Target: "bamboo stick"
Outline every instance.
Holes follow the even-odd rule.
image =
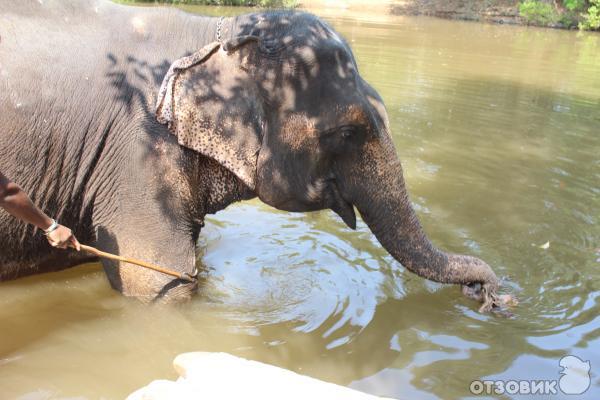
[[[136,265],[153,270],[188,281],[193,282],[196,280],[187,274],[182,274],[169,269],[164,268],[139,260],[131,258],[124,257],[101,251],[93,247],[81,244],[80,249],[102,258],[105,258],[128,263]]]

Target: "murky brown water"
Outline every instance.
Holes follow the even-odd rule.
[[[356,232],[347,229],[333,213],[293,214],[277,211],[255,201],[235,206],[210,219],[200,243],[209,274],[201,294],[192,303],[175,307],[145,306],[112,292],[97,265],[0,284],[0,399],[120,399],[133,390],[159,377],[174,378],[171,362],[176,354],[188,351],[223,351],[271,363],[375,394],[408,399],[445,399],[469,396],[469,383],[475,379],[559,379],[559,358],[570,353],[592,362],[592,386],[583,398],[600,398],[600,109],[600,35],[416,18],[338,17],[328,19],[351,42],[364,76],[378,89],[386,101],[398,150],[403,160],[412,199],[428,233],[439,246],[449,250],[474,254],[488,261],[500,275],[510,277],[509,287],[522,300],[512,320],[477,314],[475,304],[463,298],[457,288],[433,284],[411,275],[381,249],[363,223]]]

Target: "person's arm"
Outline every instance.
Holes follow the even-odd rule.
[[[54,220],[47,216],[46,214],[33,204],[29,197],[18,185],[11,181],[0,172],[0,207],[4,208],[8,213],[19,219],[36,226],[40,229],[47,233],[47,239],[52,246],[62,248],[73,247],[79,251],[80,247],[79,243],[70,229],[60,225],[56,225]]]

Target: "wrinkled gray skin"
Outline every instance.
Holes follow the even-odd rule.
[[[189,15],[176,10],[125,7],[107,2],[18,1],[0,1],[0,169],[25,189],[39,206],[73,229],[80,241],[106,250],[187,272],[194,271],[196,242],[205,214],[217,212],[235,201],[256,197],[278,209],[293,211],[332,209],[351,227],[355,228],[355,207],[385,249],[413,273],[430,280],[463,285],[464,294],[492,306],[499,281],[487,263],[473,257],[446,253],[433,246],[423,231],[407,195],[401,165],[392,142],[386,111],[380,96],[360,77],[351,49],[328,25],[313,15],[294,12],[270,12],[225,19],[222,24],[222,44],[204,49],[198,57],[180,60],[168,75],[169,65],[216,40],[217,19]],[[0,280],[5,280],[75,265],[91,259],[87,255],[51,249],[40,234],[0,211]],[[112,286],[124,294],[149,299],[180,299],[190,297],[197,285],[138,267],[101,260]]]

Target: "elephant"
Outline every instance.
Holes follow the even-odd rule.
[[[21,185],[41,208],[72,229],[81,242],[92,244],[105,251],[135,257],[194,275],[197,241],[206,215],[218,212],[234,202],[255,198],[277,209],[298,212],[331,209],[353,230],[356,228],[356,209],[382,246],[409,271],[432,281],[461,285],[464,294],[482,303],[484,312],[499,305],[499,280],[489,265],[474,256],[447,253],[435,247],[425,234],[407,194],[401,164],[391,137],[390,126],[382,98],[360,75],[351,47],[326,22],[308,13],[296,11],[264,11],[228,18],[195,16],[176,9],[132,7],[99,0],[29,1],[18,2],[0,1],[0,167],[6,175]],[[96,258],[80,252],[51,249],[34,229],[0,212],[0,281],[74,266]],[[198,288],[197,280],[185,280],[118,262],[101,260],[110,285],[124,295],[147,301],[182,301],[190,298]]]

